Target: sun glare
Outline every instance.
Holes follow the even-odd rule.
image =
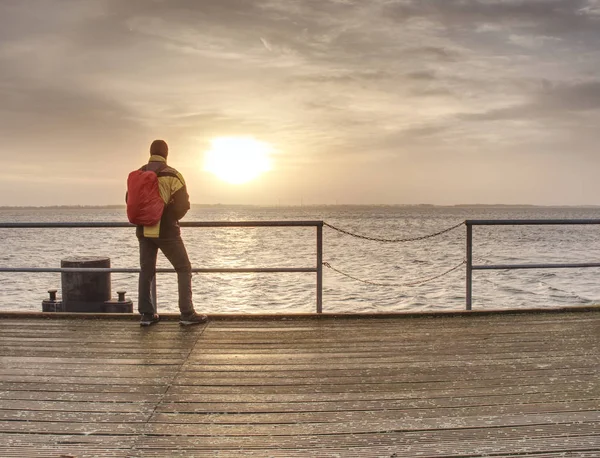
[[[266,143],[258,141],[250,137],[222,137],[211,140],[211,148],[205,153],[204,162],[204,170],[213,174],[222,180],[231,184],[241,184],[246,183],[256,178],[265,172],[271,170],[270,154],[272,150],[271,146]]]

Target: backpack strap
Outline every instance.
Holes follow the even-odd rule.
[[[154,172],[155,173],[158,175],[166,168],[169,166],[165,163],[161,163],[161,164],[156,171],[155,169]],[[148,164],[144,164],[139,170],[143,172],[148,171]]]
[[[169,166],[165,163],[160,164],[162,165],[154,172],[158,175],[168,167]]]

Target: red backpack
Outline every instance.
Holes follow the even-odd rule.
[[[127,184],[127,213],[129,221],[133,224],[147,226],[154,226],[160,222],[163,212],[165,204],[160,194],[158,180],[157,172],[149,171],[144,168],[131,172],[128,177]]]

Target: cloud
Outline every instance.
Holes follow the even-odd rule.
[[[116,157],[124,144],[129,144],[131,136],[142,129],[143,122],[121,105],[115,101],[92,92],[87,92],[70,87],[65,88],[48,85],[26,84],[22,81],[18,84],[0,86],[0,97],[3,101],[0,111],[0,134],[5,140],[4,145],[15,151],[27,152],[28,156],[37,158],[55,155],[54,163],[89,157],[102,151],[107,159]],[[108,150],[103,143],[119,145]]]
[[[439,24],[446,28],[487,27],[492,30],[499,26],[504,27],[512,27],[547,33],[549,35],[558,35],[576,33],[586,30],[598,33],[598,18],[594,8],[589,0],[451,0],[414,0],[391,2],[386,10],[389,15],[396,20],[404,22],[418,18]]]
[[[575,83],[562,83],[554,84],[544,80],[529,102],[510,107],[490,111],[482,113],[464,115],[463,119],[479,121],[513,120],[526,118],[531,119],[558,118],[566,117],[570,113],[582,113],[596,110],[600,110],[600,80]]]
[[[273,49],[270,44],[265,38],[261,37],[260,36],[260,40],[263,45],[265,48],[266,49],[271,52],[273,51]]]
[[[449,47],[435,46],[422,46],[424,47],[408,48],[402,52],[404,58],[413,58],[429,60],[441,62],[455,62],[460,60],[462,56],[460,51],[455,49],[450,49]]]
[[[534,49],[539,48],[543,46],[547,43],[551,43],[553,42],[560,41],[560,39],[553,37],[544,36],[526,35],[522,35],[512,34],[508,37],[510,42],[522,47],[527,48]]]

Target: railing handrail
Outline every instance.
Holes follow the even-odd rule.
[[[525,219],[507,219],[505,220],[499,219],[497,220],[466,220],[465,223],[467,226],[486,225],[490,226],[511,225],[591,225],[600,224],[600,219]]]
[[[81,267],[77,268],[73,267],[55,268],[15,267],[0,267],[0,273],[6,273],[10,272],[17,273],[79,273],[83,272],[90,273],[140,273],[140,268],[103,268],[97,267],[85,268]],[[191,273],[313,273],[317,272],[316,267],[312,268],[288,268],[284,267],[278,268],[253,267],[247,268],[192,268]],[[156,268],[155,273],[176,273],[176,269],[162,268]]]
[[[179,223],[181,227],[323,227],[324,221],[314,220],[316,221],[196,221],[190,222],[188,221]],[[124,222],[46,222],[42,223],[38,222],[25,222],[7,223],[0,223],[0,228],[135,228],[136,226],[130,223]]]
[[[180,222],[180,227],[201,227],[205,228],[216,227],[226,228],[231,227],[316,227],[317,231],[316,238],[317,251],[316,256],[316,266],[312,268],[289,268],[285,267],[275,268],[258,267],[250,268],[192,268],[192,273],[316,273],[316,313],[322,313],[323,265],[323,228],[324,222],[319,220],[305,221],[283,220],[285,221],[192,221]],[[18,229],[75,228],[135,228],[136,226],[127,222],[0,222],[0,229]],[[140,268],[12,268],[0,267],[0,272],[25,272],[64,273],[73,272],[106,273],[140,273]],[[175,269],[156,269],[156,273],[174,273]],[[153,283],[152,297],[156,298],[155,283]]]
[[[514,270],[537,269],[549,269],[572,268],[589,268],[600,267],[600,263],[543,263],[539,264],[501,264],[493,265],[489,264],[481,265],[472,265],[472,270]]]
[[[600,263],[595,262],[581,263],[550,263],[528,264],[497,264],[473,265],[473,226],[493,226],[554,225],[600,225],[600,219],[506,219],[490,220],[486,219],[484,220],[466,220],[465,223],[467,231],[466,238],[466,310],[472,310],[472,278],[474,270],[506,270],[529,269],[548,269],[571,268],[596,268],[600,267]]]

